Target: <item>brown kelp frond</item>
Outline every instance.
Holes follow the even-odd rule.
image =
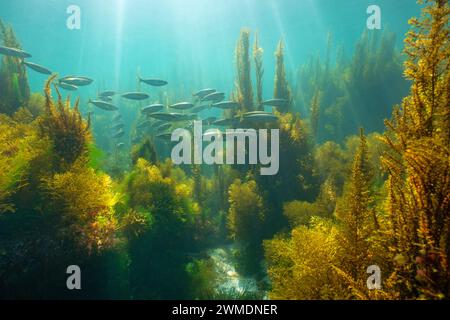
[[[57,75],[53,75],[47,80],[44,91],[46,100],[46,112],[40,123],[40,127],[43,134],[49,137],[53,144],[55,159],[56,170],[62,169],[65,165],[69,165],[73,163],[78,159],[86,155],[91,138],[89,127],[89,123],[83,120],[78,109],[79,100],[75,104],[75,106],[72,110],[69,98],[64,102],[57,88],[56,91],[58,98],[55,102],[51,95],[51,86]]]
[[[256,33],[254,43],[253,52],[253,56],[255,67],[256,89],[257,90],[256,97],[256,105],[258,110],[263,110],[263,104],[262,106],[263,98],[263,78],[264,74],[263,61],[263,54],[264,52],[259,43],[259,37]]]
[[[251,74],[250,45],[250,30],[245,29],[240,32],[240,37],[237,44],[235,53],[236,57],[236,99],[240,104],[243,112],[252,111],[254,110],[253,101],[253,92],[251,78]]]
[[[274,85],[274,98],[280,99],[284,99],[288,101],[288,105],[286,109],[280,110],[278,111],[284,112],[292,110],[293,105],[293,101],[292,92],[286,77],[286,73],[284,59],[284,44],[281,39],[278,44],[277,48],[275,52],[276,62],[276,67]]]

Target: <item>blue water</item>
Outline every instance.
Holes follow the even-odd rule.
[[[16,0],[0,2],[0,18],[12,25],[24,49],[33,54],[31,61],[41,64],[62,75],[85,75],[97,80],[92,87],[81,88],[79,94],[86,98],[101,89],[110,88],[122,91],[136,89],[136,75],[139,69],[143,76],[163,78],[169,81],[171,89],[181,98],[189,98],[192,91],[204,87],[215,87],[230,93],[234,85],[234,49],[240,30],[244,27],[259,32],[261,45],[264,49],[264,65],[265,69],[264,86],[266,99],[272,94],[274,67],[274,52],[279,39],[284,39],[286,46],[286,61],[288,74],[292,75],[300,64],[305,62],[309,56],[325,52],[328,32],[332,32],[334,44],[343,44],[349,52],[366,27],[366,7],[371,4],[380,5],[382,14],[382,28],[396,32],[399,48],[404,34],[408,29],[408,18],[418,15],[419,9],[414,0],[348,0],[344,1],[326,0],[130,0]],[[71,3],[81,7],[81,30],[69,30],[66,26],[67,15],[66,10]],[[41,91],[45,76],[33,72],[29,77],[32,91]],[[149,94],[157,93],[159,89],[148,89]]]

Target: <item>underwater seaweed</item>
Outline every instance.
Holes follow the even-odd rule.
[[[2,56],[0,63],[0,113],[11,115],[20,107],[26,104],[30,96],[30,90],[27,77],[26,69],[19,58],[14,57]],[[0,18],[0,40],[2,40],[2,45],[14,48],[21,49],[21,47],[12,28],[5,25]]]
[[[269,299],[293,300],[342,299],[348,297],[349,291],[345,283],[332,275],[334,274],[332,266],[339,264],[342,252],[337,240],[338,228],[329,220],[313,216],[310,227],[302,226],[293,229],[289,238],[278,236],[271,240],[264,241],[265,255],[268,262],[268,274],[271,280],[272,287],[269,293]]]
[[[236,83],[235,96],[237,100],[240,104],[242,112],[248,112],[254,110],[253,98],[253,93],[251,77],[250,43],[250,31],[246,29],[241,30],[240,37],[237,43],[235,52],[236,58]]]
[[[262,252],[261,247],[263,236],[263,229],[265,217],[265,205],[262,196],[260,195],[256,181],[250,180],[243,182],[238,178],[230,186],[228,191],[229,195],[229,207],[227,223],[231,238],[237,242],[241,249],[239,250],[240,262],[241,267],[245,273],[258,274],[259,262],[262,258]]]
[[[319,126],[320,114],[320,91],[316,91],[312,99],[311,104],[310,118],[311,132],[314,137],[317,138]]]
[[[0,214],[6,212],[15,212],[16,207],[12,201],[11,196],[26,184],[26,178],[29,166],[29,161],[35,157],[40,152],[35,148],[39,145],[37,136],[30,125],[18,123],[6,115],[0,114]]]
[[[394,290],[398,290],[402,298],[412,298],[417,297],[433,299],[450,298],[450,268],[449,264],[450,250],[450,200],[450,159],[449,110],[450,65],[449,24],[450,7],[447,1],[440,0],[419,2],[424,4],[421,18],[409,20],[413,28],[407,35],[405,51],[408,56],[405,66],[405,74],[412,82],[410,94],[393,112],[392,121],[385,121],[388,129],[384,139],[389,149],[382,158],[384,166],[388,174],[388,197],[386,205],[389,209],[390,225],[389,229],[391,254],[397,262],[393,269]]]
[[[284,59],[284,43],[281,39],[278,44],[277,48],[275,52],[276,64],[274,83],[274,90],[273,97],[277,99],[284,99],[288,101],[288,106],[282,110],[278,109],[279,112],[285,112],[293,110],[293,105],[294,101],[291,89],[286,77],[286,73]]]
[[[361,128],[359,146],[353,160],[351,174],[346,186],[344,188],[344,194],[337,204],[335,213],[340,232],[338,236],[339,241],[344,250],[342,255],[343,261],[341,267],[337,267],[339,276],[345,275],[342,280],[353,279],[349,285],[354,289],[363,288],[358,291],[366,291],[366,282],[367,278],[365,270],[369,265],[373,264],[370,239],[376,230],[377,222],[375,213],[373,210],[373,197],[371,187],[373,180],[373,170],[370,165],[367,142],[362,129]]]
[[[352,134],[360,127],[364,127],[367,132],[380,131],[384,129],[383,120],[390,115],[392,105],[399,102],[399,97],[407,95],[409,84],[402,76],[402,57],[396,47],[395,34],[386,29],[378,34],[364,32],[355,45],[351,58],[347,58],[342,47],[337,47],[334,60],[330,59],[332,48],[331,35],[328,36],[328,41],[325,62],[321,62],[320,56],[312,56],[308,62],[299,67],[293,92],[299,110],[307,115],[311,112],[310,106],[317,91],[321,91],[321,106],[319,115],[320,119],[317,142],[332,141],[341,142],[347,136]]]
[[[53,101],[51,94],[51,86],[57,75],[53,75],[47,80],[44,91],[46,100],[45,109],[45,114],[41,120],[40,127],[42,134],[49,137],[53,145],[54,164],[56,170],[63,170],[68,166],[72,165],[76,161],[81,158],[87,159],[88,146],[91,141],[90,126],[90,118],[86,121],[83,120],[79,110],[79,100],[76,101],[72,110],[69,96],[64,102],[58,90],[55,85],[56,92],[58,97],[56,102]]]
[[[139,159],[142,158],[153,164],[157,164],[158,160],[157,155],[154,144],[150,138],[145,138],[140,144],[136,145],[133,146],[131,153],[132,165],[136,164]]]
[[[91,168],[86,168],[84,161],[73,164],[70,170],[56,174],[47,178],[43,178],[42,190],[48,200],[46,207],[45,215],[52,219],[52,216],[57,216],[56,222],[57,234],[75,240],[78,246],[85,248],[90,252],[93,250],[99,250],[114,246],[116,239],[116,232],[118,229],[118,222],[114,214],[114,207],[119,199],[119,194],[115,194],[111,192],[112,184],[110,177],[104,174],[98,174]]]
[[[171,84],[161,89],[144,86],[125,62],[134,61],[134,53],[125,59],[119,68],[106,68],[102,64],[82,63],[76,72],[88,73],[99,87],[77,91],[82,100],[73,101],[57,88],[55,74],[46,81],[44,95],[30,92],[23,60],[2,54],[0,64],[0,298],[36,298],[237,299],[449,299],[450,210],[449,37],[449,4],[442,0],[424,0],[422,18],[410,20],[413,27],[406,37],[404,70],[394,34],[388,30],[363,32],[347,56],[342,45],[335,46],[330,32],[317,51],[325,55],[313,55],[300,66],[295,78],[291,78],[291,62],[299,61],[305,51],[317,45],[315,35],[298,42],[286,27],[286,42],[278,41],[273,61],[265,61],[261,43],[280,37],[276,28],[261,36],[242,28],[234,52],[234,73],[226,68],[224,48],[229,45],[228,36],[220,47],[211,46],[217,37],[204,38],[201,32],[192,43],[200,46],[204,41],[221,55],[206,57],[185,39],[175,45],[182,48],[168,66],[155,58],[156,69],[143,64],[142,69],[156,71]],[[148,112],[141,112],[145,102],[121,100],[120,93],[126,90],[148,90],[151,96],[145,103],[160,103],[169,106],[180,101],[193,101],[196,117],[221,130],[249,125],[253,129],[279,129],[279,172],[273,176],[259,175],[260,165],[176,165],[170,160],[173,143],[165,137],[178,126],[192,131],[191,121],[168,121],[163,134],[161,122],[148,119]],[[270,101],[263,102],[266,86],[264,70],[274,70],[273,98],[288,101],[288,107],[272,107],[272,114],[246,120],[245,112],[269,110]],[[201,89],[225,91],[232,88],[230,109],[223,111],[191,95]],[[80,102],[98,90],[115,92],[110,101],[120,107],[116,112],[106,112]],[[68,291],[61,276],[67,266],[75,262],[83,269],[83,291]],[[367,289],[367,266],[378,266],[382,272],[382,290]],[[14,31],[0,21],[0,45],[21,48]],[[52,64],[74,66],[67,55],[52,56]],[[395,108],[390,121],[382,122],[402,95],[407,97]],[[220,115],[231,124],[221,126],[210,119]],[[124,136],[116,140],[113,130],[123,127]],[[164,42],[156,52],[172,54]],[[348,46],[354,35],[342,38]],[[34,43],[27,37],[30,51]],[[121,52],[110,50],[111,57]]]
[[[159,167],[143,159],[139,159],[134,167],[133,171],[127,176],[123,183],[127,197],[126,203],[129,208],[147,216],[151,222],[150,227],[136,237],[129,238],[130,272],[130,285],[134,297],[141,298],[168,298],[185,297],[188,289],[186,283],[189,278],[184,266],[187,262],[187,252],[191,252],[194,240],[194,223],[199,214],[200,207],[192,199],[193,186],[191,181],[187,181],[177,170],[172,168],[170,163],[161,163]]]
[[[255,37],[253,49],[253,57],[255,68],[256,92],[256,102],[257,110],[263,110],[263,78],[264,74],[263,61],[263,54],[264,52],[259,43],[259,37],[257,33]]]

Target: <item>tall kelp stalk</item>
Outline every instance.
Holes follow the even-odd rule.
[[[263,62],[263,49],[260,47],[258,34],[256,34],[253,49],[253,58],[255,66],[256,89],[257,90],[256,97],[256,110],[263,110],[263,77],[264,73]]]
[[[286,78],[286,73],[284,59],[284,44],[282,40],[279,41],[275,54],[276,60],[276,67],[274,85],[274,98],[279,99],[284,99],[288,101],[288,106],[282,110],[278,111],[285,112],[293,110],[293,98],[290,86]]]
[[[46,99],[45,114],[40,124],[40,128],[43,134],[49,137],[53,144],[54,164],[56,170],[62,170],[71,165],[81,157],[87,155],[88,150],[88,146],[91,141],[90,126],[90,119],[85,122],[82,118],[78,108],[79,104],[79,99],[76,102],[72,110],[69,96],[64,102],[57,87],[55,88],[58,98],[55,103],[51,95],[51,86],[57,75],[52,75],[45,84],[45,95]]]
[[[246,29],[241,31],[239,40],[238,41],[235,52],[236,58],[236,82],[235,97],[241,106],[241,111],[243,112],[254,111],[253,98],[253,93],[251,77],[250,43],[250,31]]]
[[[400,298],[413,298],[417,297],[439,299],[450,297],[450,151],[449,135],[450,65],[449,21],[450,7],[446,0],[429,0],[419,2],[425,5],[420,19],[413,18],[409,21],[413,28],[407,35],[405,52],[409,58],[405,64],[405,75],[412,83],[410,95],[403,100],[401,106],[395,108],[392,121],[385,121],[389,129],[385,136],[385,141],[389,148],[382,161],[388,173],[388,196],[387,204],[390,214],[390,249],[396,263],[392,277],[395,291],[400,292]]]
[[[0,70],[0,113],[11,115],[20,107],[24,105],[28,100],[30,96],[30,91],[28,83],[26,69],[19,58],[14,57],[4,56],[1,61]],[[21,47],[12,28],[7,26],[0,20],[0,44],[9,47],[21,49]]]

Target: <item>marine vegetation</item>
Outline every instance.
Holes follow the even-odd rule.
[[[450,7],[446,1],[424,1],[423,17],[409,21],[414,28],[407,34],[405,52],[408,57],[404,65],[405,75],[411,82],[410,93],[399,106],[394,108],[392,120],[386,122],[387,130],[381,138],[385,145],[382,157],[378,157],[378,164],[382,163],[387,177],[383,186],[376,182],[365,137],[361,132],[360,145],[354,156],[350,174],[346,177],[342,196],[337,200],[335,212],[327,218],[311,217],[309,223],[297,218],[290,236],[280,235],[264,243],[269,266],[268,272],[272,282],[269,297],[279,299],[449,299],[449,277],[448,252],[450,223],[449,214],[449,113],[448,103],[449,69],[448,19]],[[376,264],[385,274],[384,286],[379,290],[367,290],[365,268]],[[300,206],[291,205],[285,206],[285,212],[289,217],[299,217],[295,210],[307,211]]]
[[[251,76],[251,69],[250,46],[250,31],[246,29],[241,31],[240,37],[237,43],[235,54],[236,58],[236,69],[237,71],[236,80],[235,99],[240,103],[241,109],[244,112],[254,111],[253,90]]]
[[[286,72],[284,60],[284,41],[280,40],[277,47],[275,54],[276,60],[276,67],[274,83],[274,90],[273,97],[279,99],[284,99],[288,101],[288,107],[284,110],[277,110],[282,112],[289,111],[293,109],[293,101],[291,89],[286,77]]]
[[[21,63],[19,58],[7,56],[2,56],[2,62],[0,66],[0,112],[11,115],[20,107],[24,106],[30,97],[30,93],[25,66]],[[20,45],[11,26],[6,26],[0,18],[0,45],[21,49]]]
[[[241,248],[239,254],[241,257],[243,268],[250,268],[251,273],[256,271],[251,268],[258,270],[258,266],[252,266],[251,263],[262,259],[261,243],[263,234],[263,229],[265,216],[263,199],[259,193],[256,182],[253,179],[243,183],[237,178],[229,188],[229,201],[228,226],[231,238],[237,241]]]
[[[420,19],[411,19],[412,30],[408,34],[405,41],[408,59],[405,63],[405,75],[412,83],[409,96],[404,99],[401,105],[394,109],[392,120],[386,122],[388,129],[384,139],[389,148],[383,158],[383,164],[388,174],[387,183],[388,195],[387,202],[389,225],[388,229],[390,254],[396,259],[391,279],[396,292],[403,298],[419,297],[433,299],[449,298],[450,292],[450,268],[449,264],[450,250],[450,198],[450,141],[449,102],[450,68],[449,21],[450,7],[447,1],[438,0],[427,2]]]
[[[351,57],[347,56],[343,48],[339,46],[335,48],[329,35],[325,61],[321,61],[320,56],[312,56],[308,62],[299,67],[293,89],[293,93],[298,109],[306,115],[310,115],[312,122],[312,126],[318,125],[316,138],[319,142],[334,141],[338,142],[357,131],[359,127],[364,127],[367,132],[380,132],[384,129],[382,120],[390,116],[392,105],[400,102],[399,97],[407,95],[409,84],[402,76],[402,56],[395,47],[395,35],[387,29],[375,34],[365,32],[355,45],[354,53]],[[319,110],[314,109],[318,93],[320,97],[320,106]]]
[[[52,75],[31,93],[21,45],[12,28],[0,21],[0,298],[79,299],[327,299],[371,300],[450,299],[450,89],[449,2],[444,0],[419,0],[422,16],[411,19],[403,53],[397,48],[396,34],[387,29],[363,32],[350,54],[329,33],[321,51],[292,70],[291,38],[284,34],[257,33],[247,28],[241,29],[234,53],[229,47],[229,82],[223,85],[221,71],[215,88],[200,66],[182,83],[186,70],[176,65],[173,78],[165,80],[166,67],[156,68],[162,75],[131,74],[130,80],[89,78],[84,75]],[[203,142],[216,143],[219,129],[227,140],[224,149],[213,151],[218,158],[226,156],[231,129],[266,129],[278,141],[265,149],[266,155],[279,160],[277,175],[261,175],[263,152],[251,163],[251,146],[263,145],[264,136],[237,142],[230,156],[242,155],[246,164],[180,163],[170,157],[177,141],[171,141],[173,129],[180,129]],[[67,290],[67,267],[76,265],[82,269],[82,290]],[[214,129],[214,134],[196,134],[196,120],[202,121],[202,128]],[[68,93],[64,80],[84,87]],[[182,152],[195,150],[188,144]],[[89,85],[99,86],[89,92]],[[209,142],[201,138],[214,136]]]
[[[87,159],[86,155],[91,138],[89,129],[90,123],[90,118],[87,122],[83,120],[79,111],[79,100],[77,100],[72,111],[69,96],[64,103],[56,85],[55,88],[58,98],[56,103],[52,100],[50,87],[57,75],[54,75],[50,77],[45,86],[45,95],[46,101],[45,114],[40,122],[40,127],[42,134],[50,139],[52,146],[52,152],[54,156],[54,164],[56,169],[63,168],[71,165],[78,159]]]
[[[176,297],[181,298],[185,297],[187,288],[186,283],[188,279],[185,269],[185,265],[188,261],[186,253],[193,249],[193,228],[199,213],[199,207],[192,199],[192,182],[186,179],[180,169],[171,167],[170,163],[162,164],[161,168],[141,158],[137,162],[134,169],[124,181],[124,188],[128,198],[126,202],[127,206],[142,215],[142,219],[149,221],[150,227],[138,237],[131,239],[129,244],[130,266],[130,283],[133,296],[137,298],[148,298],[159,299]]]
[[[263,54],[264,50],[260,47],[258,34],[256,34],[255,37],[253,49],[253,58],[255,67],[256,97],[256,102],[257,110],[262,110],[263,104],[262,106],[263,100],[263,79],[264,75],[263,58]]]
[[[56,137],[64,138],[67,131],[69,136],[81,131],[84,137],[88,134],[87,127],[76,108],[72,110],[68,103],[63,106],[60,99],[57,101],[59,108],[55,114],[54,103],[50,96],[49,81],[46,87],[47,100],[46,105],[47,113],[34,120],[30,116],[26,122],[15,121],[24,111],[18,110],[13,118],[1,114],[1,132],[0,147],[2,172],[0,180],[0,210],[0,243],[3,257],[0,267],[0,279],[1,287],[15,287],[13,297],[22,298],[31,294],[43,297],[63,297],[69,294],[59,280],[57,270],[71,264],[68,262],[76,257],[79,263],[87,266],[103,252],[115,246],[118,237],[118,220],[113,209],[120,196],[113,191],[113,183],[109,176],[95,171],[88,166],[87,155],[84,151],[87,140],[82,139],[82,147],[57,149],[63,146],[54,143]],[[7,276],[12,270],[23,270],[13,278]],[[26,284],[36,278],[32,289]],[[44,271],[49,277],[36,277]],[[44,122],[46,131],[41,129]],[[2,296],[7,293],[2,291]]]

